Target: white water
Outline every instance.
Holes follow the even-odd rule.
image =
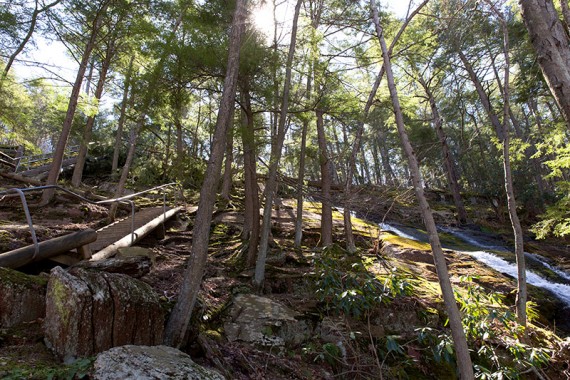
[[[486,244],[475,239],[470,235],[459,230],[445,227],[440,227],[441,230],[445,232],[453,235],[459,238],[472,245],[480,248],[487,249],[502,251],[508,251],[508,249],[502,246]],[[570,274],[559,268],[555,266],[550,264],[545,258],[539,255],[531,253],[525,252],[525,255],[534,261],[539,263],[551,271],[555,273],[561,278],[570,281]]]
[[[562,278],[566,279],[566,280],[570,281],[570,274],[559,268],[550,264],[541,256],[536,254],[525,252],[525,255],[539,262],[544,266]]]
[[[503,259],[491,253],[484,251],[477,251],[473,252],[461,252],[471,256],[483,263],[502,273],[505,273],[517,279],[517,269],[516,264],[510,263]],[[553,283],[533,272],[528,270],[526,271],[527,283],[549,290],[570,307],[570,286],[565,284]]]
[[[446,227],[439,227],[441,231],[448,233],[457,237],[461,239],[467,243],[476,247],[493,250],[508,251],[504,246],[486,244],[473,238],[473,237],[468,234],[458,230]]]
[[[477,260],[502,273],[505,273],[517,279],[517,269],[516,264],[511,263],[492,253],[485,251],[473,251],[475,252],[460,251],[460,252],[471,256]],[[539,275],[527,269],[526,274],[528,283],[550,291],[568,306],[570,306],[570,285],[551,282]],[[506,250],[504,247],[487,245],[476,240],[467,234],[453,229],[441,228],[444,231],[452,234],[460,238],[470,244],[481,248]],[[570,275],[563,271],[550,265],[540,255],[526,253],[563,278],[570,280]],[[402,237],[415,240],[417,239],[394,226],[385,223],[381,223],[380,228],[393,232]]]
[[[382,230],[386,231],[393,232],[399,236],[405,238],[417,241],[418,239],[415,237],[406,233],[400,229],[396,227],[386,223],[380,223],[379,226]]]

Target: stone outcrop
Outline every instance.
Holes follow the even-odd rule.
[[[92,272],[79,268],[75,268],[69,272],[57,267],[52,270],[46,293],[46,317],[44,321],[44,328],[46,345],[53,350],[56,355],[66,362],[72,361],[79,357],[88,357],[113,347],[127,344],[154,345],[162,343],[165,313],[159,302],[159,298],[147,284],[126,275],[102,272]]]
[[[190,356],[174,348],[165,346],[138,346],[128,345],[113,348],[98,355],[95,362],[92,377],[95,380],[155,380],[159,379],[170,380],[224,380],[223,376],[213,370],[205,368],[193,362]]]
[[[268,298],[249,294],[245,295],[239,295],[234,299],[231,311],[231,320],[224,324],[225,333],[229,341],[233,341],[238,340],[263,346],[273,346],[298,345],[310,337],[312,330],[306,320],[299,319],[300,315],[292,310]]]
[[[27,275],[16,270],[0,267],[0,328],[8,328],[25,322],[29,322],[45,316],[45,298],[47,279],[43,277]]]

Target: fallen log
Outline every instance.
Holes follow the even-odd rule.
[[[0,172],[0,176],[14,180],[36,186],[42,186],[43,184],[42,182],[36,179],[25,177],[24,176],[13,173],[4,172]]]
[[[110,273],[119,273],[128,275],[135,278],[139,278],[149,273],[152,265],[150,257],[140,256],[131,256],[129,257],[111,258],[111,259],[95,261],[82,261],[74,265],[73,268],[81,268],[89,270],[103,271]]]
[[[95,241],[97,238],[96,230],[88,229],[75,232],[49,240],[45,241],[39,243],[39,251],[34,259],[35,246],[31,245],[7,252],[0,254],[0,267],[17,268],[29,263],[53,257]]]

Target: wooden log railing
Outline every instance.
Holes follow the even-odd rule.
[[[0,254],[0,267],[17,268],[27,264],[33,262],[54,257],[74,249],[79,249],[81,252],[81,248],[96,240],[97,234],[95,230],[89,229],[78,231],[49,240],[38,243],[37,247],[33,244],[28,246]]]

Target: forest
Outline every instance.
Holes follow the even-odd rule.
[[[353,378],[570,379],[570,260],[567,237],[570,233],[570,11],[567,0],[413,0],[408,3],[340,0],[1,0],[0,11],[0,253],[19,249],[36,241],[31,240],[15,188],[26,188],[36,226],[49,219],[58,231],[37,227],[41,241],[78,228],[102,228],[102,223],[129,216],[120,201],[108,207],[64,203],[56,184],[96,200],[119,198],[169,183],[169,206],[182,210],[169,225],[164,218],[166,237],[141,240],[143,247],[156,253],[176,247],[182,258],[152,258],[153,269],[141,279],[161,295],[164,335],[150,342],[182,350],[202,365],[217,370],[212,378]],[[70,360],[51,342],[58,360],[27,368],[0,354],[0,378],[114,378],[96,374],[97,354],[120,344],[104,345]],[[307,323],[304,341],[281,319],[270,326],[252,327],[264,339],[286,341],[275,345],[246,340],[238,315],[259,302],[283,318]],[[61,298],[53,278],[70,275],[87,281],[91,272],[73,267],[63,274],[54,265],[47,269],[27,268],[22,271],[35,278],[41,270],[50,280],[43,288]],[[50,157],[45,171],[27,176],[17,170],[23,157]],[[0,323],[0,348],[12,345],[14,333]],[[50,335],[47,315],[35,321],[39,336]],[[176,265],[171,285],[158,272],[171,269]],[[52,61],[61,47],[67,67]],[[408,322],[396,328],[389,314]],[[156,195],[147,202],[159,204],[163,196]],[[229,310],[244,301],[239,312]]]

